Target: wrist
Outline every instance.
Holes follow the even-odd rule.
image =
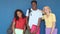
[[[49,33],[52,34],[54,32]]]

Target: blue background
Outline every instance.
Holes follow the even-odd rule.
[[[24,11],[24,14],[26,14],[26,10],[31,7],[31,3],[30,5],[31,0],[0,0],[0,34],[8,34],[6,32],[11,23],[12,20],[14,16],[14,13],[16,9],[20,9]],[[59,14],[60,16],[60,0],[37,0],[38,4],[38,8],[42,10],[43,7],[47,5],[51,7],[52,11],[52,12],[56,14],[57,22],[56,21],[56,26],[58,29],[58,34],[60,34],[60,21],[59,23],[60,19],[59,16],[60,18]],[[44,25],[41,25],[42,28],[41,28],[41,34],[44,34],[44,30],[42,29],[43,27],[44,29]]]

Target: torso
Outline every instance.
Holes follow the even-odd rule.
[[[52,13],[49,14],[51,15],[47,18],[46,14],[45,16],[44,14],[45,24],[47,28],[52,28],[53,23],[52,25],[54,19],[52,18],[54,18],[54,14]]]
[[[15,23],[15,28],[22,29],[24,29],[24,27],[26,24],[26,18],[19,18],[19,20],[16,20]]]
[[[30,29],[34,23],[34,25],[37,25],[38,23],[38,19],[40,16],[41,11],[39,9],[35,10],[30,9],[32,10],[31,11],[29,19],[29,23]]]

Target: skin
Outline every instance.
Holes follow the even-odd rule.
[[[31,5],[32,5],[32,9],[35,10],[37,10],[37,5],[34,1]]]
[[[22,13],[18,11],[17,14],[18,17],[21,18],[22,18]]]
[[[50,8],[46,6],[45,8],[44,6],[44,12],[46,13],[47,17],[48,18],[50,14]],[[53,33],[55,26],[55,22],[53,20],[52,25],[53,23],[52,28],[50,34],[54,34]]]
[[[36,34],[38,27],[40,27],[40,23],[41,19],[39,18],[38,20],[37,29],[33,32],[30,34]],[[34,1],[32,4],[32,8],[33,10],[37,10],[37,5]],[[26,16],[26,20],[28,29],[30,30],[30,28],[28,24],[28,16]]]
[[[15,27],[15,22],[13,22],[12,27],[13,33],[16,34],[14,29],[15,29],[14,25]]]
[[[15,34],[16,34],[14,28],[15,30],[15,22],[13,22],[12,29],[14,33]],[[17,14],[18,17],[21,18],[22,18],[22,13],[18,11]],[[24,32],[26,28],[27,27],[24,27]]]

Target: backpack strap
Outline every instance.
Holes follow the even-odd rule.
[[[29,7],[29,15],[31,13],[31,9]]]
[[[28,22],[29,22],[30,12],[31,14],[31,9],[29,8],[28,18]]]
[[[30,17],[31,9],[29,8],[29,12],[28,12],[28,19],[27,19],[29,24],[29,17]],[[28,26],[26,27],[27,30]],[[28,24],[27,24],[28,25]]]

